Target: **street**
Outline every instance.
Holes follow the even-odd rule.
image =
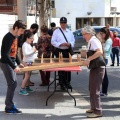
[[[65,92],[57,92],[50,98],[48,102],[48,106],[45,105],[46,101],[46,98],[50,95],[53,90],[53,86],[50,87],[50,92],[47,92],[47,87],[39,86],[40,82],[41,84],[40,76],[38,72],[34,72],[31,77],[31,81],[35,81],[35,86],[31,87],[36,91],[34,93],[30,93],[30,95],[28,96],[23,96],[18,94],[20,89],[21,84],[23,75],[21,74],[17,75],[18,80],[18,85],[16,89],[15,94],[14,100],[16,105],[23,113],[22,115],[7,115],[4,113],[4,109],[5,105],[4,105],[6,90],[6,83],[5,79],[1,70],[0,71],[0,84],[1,82],[0,91],[0,120],[11,120],[15,119],[20,120],[71,120],[87,120],[86,114],[85,111],[90,108],[89,103],[88,79],[89,73],[86,68],[87,67],[82,67],[82,72],[81,72],[77,74],[76,72],[72,72],[72,80],[71,84],[73,87],[73,92],[71,93],[75,98],[77,102],[75,107],[74,104],[74,100]],[[102,99],[103,117],[99,118],[95,118],[95,120],[119,120],[120,118],[120,91],[119,93],[120,87],[120,75],[119,77],[120,68],[116,66],[112,67],[108,65],[107,69],[108,73],[109,81],[109,85],[108,96],[106,97],[101,97]],[[51,82],[53,79],[53,73],[51,73]]]

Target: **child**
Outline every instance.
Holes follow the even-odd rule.
[[[31,42],[32,44],[34,39],[33,33],[28,30],[24,33],[23,40],[24,42],[22,46],[23,56],[23,62],[24,66],[31,66],[34,60],[34,55],[36,51],[36,48],[34,48],[31,46]],[[31,74],[31,72],[30,71],[26,71],[25,74],[25,76],[22,82],[21,89],[19,93],[19,94],[24,95],[29,95],[29,92],[35,92],[29,87],[28,82],[30,78]]]

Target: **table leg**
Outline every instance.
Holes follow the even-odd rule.
[[[46,101],[46,107],[48,105],[48,101],[50,97],[53,97],[51,96],[55,93],[56,89],[56,79],[57,81],[56,76],[56,72],[55,70],[54,79],[54,80],[49,86],[53,83],[54,83],[54,89],[53,93],[49,96],[48,97]],[[48,88],[48,90],[49,90],[49,89]]]
[[[53,96],[53,95],[56,91],[59,92],[67,92],[71,98],[72,97],[74,100],[75,105],[76,107],[76,102],[75,98],[71,95],[68,89],[68,83],[69,85],[68,78],[68,73],[67,76],[67,82],[66,80],[67,83],[66,90],[56,90],[56,89],[58,85],[57,86],[56,81],[58,80],[57,77],[56,72],[55,70],[54,76],[54,80],[48,87],[48,92],[49,90],[49,86],[54,83],[54,90],[50,96],[49,95],[46,101],[46,105],[47,107],[49,98]],[[72,89],[71,90],[72,92]]]
[[[59,75],[56,75],[56,71],[55,70],[54,79],[49,85],[48,84],[47,90],[49,93],[49,89],[51,85],[56,81],[54,80],[58,80],[60,79],[56,77]]]

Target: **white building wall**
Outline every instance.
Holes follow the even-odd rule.
[[[17,20],[18,20],[18,16],[14,15],[0,14],[0,59],[1,57],[1,48],[2,40],[4,36],[8,31],[9,33],[10,28],[13,27],[14,22]],[[35,23],[35,17],[33,16],[28,16],[27,19],[27,29],[29,29],[31,25],[31,24]],[[38,38],[38,35],[35,35],[34,38],[34,42],[37,42]],[[37,21],[39,21],[38,18]]]
[[[111,15],[110,12],[110,7],[117,7],[117,11],[119,11],[120,8],[118,3],[120,3],[120,0],[55,0],[56,16],[58,18],[63,17],[61,16],[65,16],[68,20],[68,24],[71,24],[71,29],[73,32],[76,28],[76,18],[81,18],[100,17],[104,18],[105,17],[120,17],[120,15],[114,16],[116,15]],[[86,13],[91,12],[91,14],[89,15]]]
[[[76,22],[75,24],[76,18],[81,18],[96,17],[104,16],[105,2],[100,2],[105,0],[57,0],[55,1],[56,13],[56,17],[59,18],[63,16],[67,17],[68,21],[68,24],[71,24],[71,28],[73,32],[74,31],[76,27]],[[91,15],[88,15],[87,12],[92,12]],[[98,3],[100,3],[102,4],[99,4],[99,8],[100,8],[102,9],[98,9]],[[68,14],[69,13],[71,14]]]

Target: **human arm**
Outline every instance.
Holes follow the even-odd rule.
[[[38,41],[36,45],[37,50],[39,50],[42,46],[42,37],[40,37],[39,36]]]
[[[70,30],[71,41],[69,42],[72,48],[73,46],[74,48],[75,40],[75,39],[73,34]]]
[[[3,62],[8,64],[13,68],[11,69],[15,69],[16,68],[15,61],[16,57],[15,59],[16,55],[15,53],[17,52],[16,44],[17,46],[17,39],[15,39],[15,38],[11,33],[7,33],[4,37],[2,42],[1,51],[1,60],[3,60]],[[14,41],[14,45],[13,43]]]
[[[24,56],[28,56],[35,53],[36,52],[36,48],[32,48],[31,45],[24,43],[26,44],[23,44],[22,48],[23,54]],[[30,49],[29,50],[29,48],[30,48]]]
[[[90,43],[89,46],[90,44],[89,49],[90,50],[92,50],[96,52],[91,56],[88,57],[84,62],[85,65],[89,65],[90,61],[95,59],[102,55],[103,53],[102,46],[99,40],[95,39],[93,39],[88,43]]]
[[[102,55],[104,53],[100,50],[102,49],[97,48],[99,49],[96,49],[96,51],[93,55],[89,57],[84,61],[84,65],[87,65],[85,66],[89,65],[90,61],[95,59]]]
[[[57,28],[53,33],[51,40],[51,43],[54,47],[59,48],[61,44],[66,45],[62,43],[59,41],[59,35],[58,37],[59,30]]]
[[[105,52],[109,51],[109,49],[110,49],[112,45],[112,41],[110,37],[105,43],[104,46],[104,48],[103,48]]]

